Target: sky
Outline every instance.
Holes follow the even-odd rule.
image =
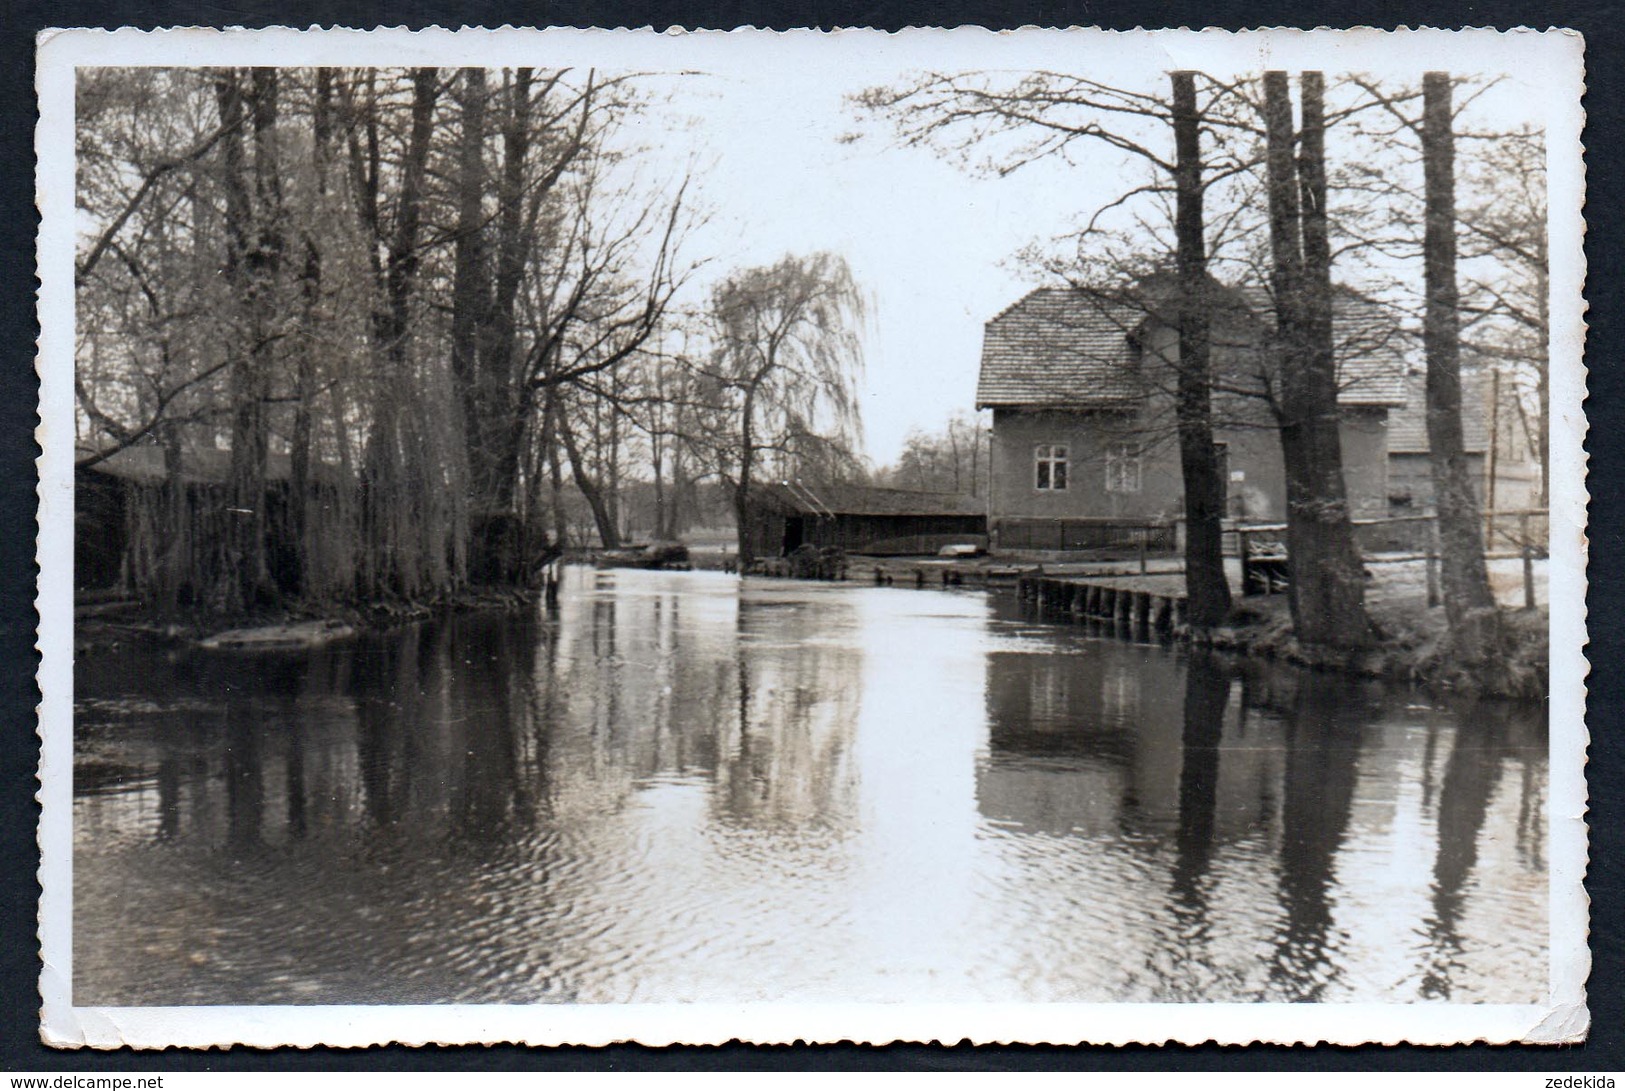
[[[918,71],[1073,71],[1110,84],[1160,91],[1170,69],[1192,67],[1218,77],[1272,67],[1365,73],[1414,84],[1425,69],[1504,76],[1474,107],[1479,119],[1552,125],[1577,148],[1581,70],[1577,37],[1493,32],[1216,32],[990,31],[962,27],[954,31],[731,32],[673,33],[589,31],[329,32],[314,37],[283,30],[224,36],[210,30],[142,37],[128,32],[56,42],[77,63],[117,63],[138,52],[142,63],[555,66],[646,73],[645,83],[670,99],[629,122],[628,139],[644,148],[636,167],[647,181],[676,180],[693,166],[696,196],[713,214],[690,238],[690,255],[711,259],[691,286],[690,303],[703,302],[711,284],[734,270],[827,249],[845,258],[868,301],[860,400],[867,456],[878,466],[895,460],[910,429],[939,429],[954,412],[972,412],[983,325],[1039,282],[1016,258],[1023,247],[1062,235],[1143,175],[1107,149],[1095,149],[1072,163],[1044,160],[1000,178],[979,176],[925,149],[899,147],[885,120],[863,115],[847,97],[875,85],[900,85]],[[1578,197],[1562,213],[1574,239],[1580,237]],[[1580,193],[1578,156],[1566,161],[1568,192]]]
[[[886,122],[851,105],[847,97],[874,85],[898,85],[926,65],[947,70],[1061,68],[1122,85],[1161,90],[1167,69],[1188,64],[1213,72],[1295,66],[1303,43],[1225,41],[1223,49],[1188,50],[1193,35],[1174,40],[1092,34],[1057,52],[1057,34],[1039,42],[975,31],[968,37],[940,36],[924,51],[897,35],[842,42],[782,36],[773,41],[683,40],[699,74],[672,80],[670,106],[649,112],[633,135],[651,147],[673,176],[690,160],[698,166],[698,191],[713,217],[692,239],[693,251],[713,258],[696,285],[702,288],[736,268],[771,263],[786,254],[830,250],[845,257],[868,300],[861,402],[867,454],[877,466],[895,460],[910,429],[936,430],[955,412],[972,413],[983,324],[1039,283],[1037,272],[1017,259],[1022,248],[1064,234],[1144,176],[1141,168],[1108,149],[1096,148],[1072,163],[1044,160],[999,178],[978,174],[928,149],[901,147]],[[1458,72],[1518,72],[1473,105],[1475,117],[1508,124],[1544,120],[1541,67],[1507,63],[1505,41],[1448,42],[1435,38],[1423,48],[1348,48],[1349,43],[1300,58],[1307,63],[1416,79],[1422,69],[1447,66]]]
[[[867,453],[878,466],[895,460],[910,428],[937,429],[955,412],[972,413],[983,324],[1034,287],[1033,274],[1014,259],[1021,247],[1067,230],[1100,187],[1082,183],[1063,163],[1041,163],[1001,179],[981,177],[925,149],[899,147],[884,122],[862,116],[845,98],[900,72],[831,73],[813,68],[775,73],[770,80],[747,74],[710,74],[689,83],[682,100],[705,112],[697,131],[705,167],[700,193],[714,207],[713,217],[693,239],[695,250],[717,254],[706,281],[735,268],[769,263],[786,254],[826,250],[844,256],[867,300],[861,406]]]

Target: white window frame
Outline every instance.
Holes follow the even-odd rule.
[[[1034,447],[1034,487],[1036,491],[1051,492],[1067,491],[1070,484],[1069,445],[1064,443],[1040,443]]]
[[[1137,494],[1142,491],[1143,483],[1142,449],[1136,442],[1115,442],[1107,445],[1104,456],[1105,478],[1105,489],[1108,493],[1121,494]]]

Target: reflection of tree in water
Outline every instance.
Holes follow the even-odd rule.
[[[1295,693],[1284,711],[1286,723],[1279,894],[1286,917],[1277,936],[1270,977],[1286,999],[1299,1002],[1318,1002],[1338,972],[1330,957],[1334,942],[1330,896],[1335,860],[1348,826],[1357,778],[1357,761],[1363,741],[1362,725],[1371,717],[1358,684],[1322,676],[1305,675],[1296,679]]]
[[[723,722],[731,738],[723,741],[718,763],[719,804],[728,819],[753,825],[839,821],[852,812],[854,782],[845,774],[861,696],[862,656],[858,650],[831,642],[796,644],[798,608],[743,600],[738,604],[732,669],[732,711]],[[826,614],[832,604],[819,604]]]
[[[1224,720],[1232,686],[1232,674],[1212,654],[1194,651],[1187,662],[1178,807],[1178,819],[1171,887],[1175,938],[1181,949],[1178,963],[1190,979],[1198,968],[1205,980],[1220,973],[1207,946],[1212,929],[1209,901],[1209,871],[1215,846],[1218,787]],[[1189,982],[1199,990],[1207,985],[1207,980]]]
[[[539,627],[510,618],[471,615],[417,625],[357,649],[350,683],[356,718],[355,747],[365,810],[375,829],[386,830],[410,822],[415,836],[426,837],[440,829],[461,840],[483,841],[508,837],[510,821],[531,812],[519,774],[520,737],[528,732],[532,707],[530,675],[516,666],[533,660]]]
[[[1458,931],[1469,893],[1469,882],[1478,859],[1478,841],[1500,770],[1507,732],[1508,707],[1501,701],[1483,701],[1462,709],[1439,794],[1438,817],[1438,842],[1432,892],[1432,912],[1425,924],[1428,936],[1428,952],[1419,993],[1426,999],[1450,999],[1453,974],[1461,969],[1462,939]]]

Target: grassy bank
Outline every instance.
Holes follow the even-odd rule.
[[[1226,625],[1212,633],[1211,646],[1225,651],[1285,661],[1313,669],[1342,671],[1424,686],[1431,689],[1521,700],[1545,700],[1549,689],[1549,617],[1546,609],[1499,609],[1493,622],[1486,665],[1470,666],[1453,640],[1442,607],[1427,607],[1413,601],[1377,601],[1369,607],[1379,638],[1375,647],[1355,652],[1304,646],[1296,640],[1284,596],[1266,600],[1247,600],[1237,605]]]

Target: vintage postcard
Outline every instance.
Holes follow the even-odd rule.
[[[1587,1034],[1582,40],[1572,32],[950,30],[806,32],[211,30],[50,30],[38,40],[42,1036],[60,1047],[509,1042],[1558,1043]]]

